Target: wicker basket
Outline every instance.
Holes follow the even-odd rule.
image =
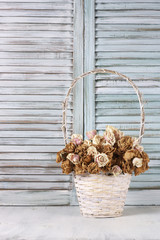
[[[90,174],[86,173],[88,174],[78,175],[74,176],[75,185],[81,213],[83,216],[90,217],[117,217],[122,215],[123,210],[128,189],[130,183],[131,175],[127,174],[122,174],[116,177],[114,176],[110,176],[106,174]],[[67,129],[66,114],[68,102],[69,95],[73,87],[74,87],[78,80],[90,74],[103,73],[108,73],[117,75],[123,78],[129,82],[134,89],[138,97],[141,113],[141,120],[140,131],[138,140],[140,144],[144,131],[144,109],[143,105],[142,96],[136,85],[135,85],[131,79],[124,75],[115,71],[104,69],[96,69],[83,74],[75,79],[73,81],[69,89],[65,100],[63,104],[63,118],[62,129],[64,136],[65,144],[67,144]]]
[[[102,175],[94,174],[90,174],[86,175],[76,175],[74,178],[75,185],[78,199],[79,203],[80,209],[81,214],[86,217],[117,217],[122,215],[123,210],[125,202],[126,196],[130,182],[131,176],[130,174],[120,175],[116,177],[100,174]]]

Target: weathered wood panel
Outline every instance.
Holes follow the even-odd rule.
[[[110,1],[96,0],[95,12],[96,16],[96,33],[95,31],[96,40],[95,44],[96,48],[96,68],[109,68],[125,74],[135,81],[136,84],[144,95],[146,119],[145,124],[145,134],[142,142],[145,150],[151,159],[149,171],[137,177],[132,177],[132,181],[130,186],[131,190],[128,195],[127,204],[132,205],[150,205],[160,204],[159,197],[160,181],[159,177],[160,157],[160,113],[159,109],[160,105],[160,79],[159,75],[160,53],[159,43],[160,33],[160,1],[129,1],[117,0]],[[119,77],[107,74],[97,74],[95,90],[96,96],[96,128],[101,134],[108,123],[123,130],[126,135],[138,136],[139,130],[140,112],[137,97],[132,88],[124,80]]]
[[[64,144],[61,128],[62,116],[62,102],[72,79],[73,69],[73,0],[61,1],[48,0],[47,2],[38,0],[32,1],[28,0],[26,1],[22,0],[12,1],[5,0],[0,3],[0,107],[0,201],[0,205],[68,205],[70,201],[70,191],[72,187],[72,177],[63,175],[61,169],[55,162],[56,152],[63,148]],[[68,122],[69,135],[73,129],[72,122],[73,108],[72,93],[69,99]]]

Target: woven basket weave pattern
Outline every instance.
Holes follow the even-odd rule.
[[[88,217],[114,217],[121,216],[123,211],[125,201],[128,188],[130,183],[131,175],[127,174],[123,175],[120,175],[116,177],[112,176],[93,174],[89,174],[87,175],[76,175],[74,178],[80,209],[82,215]]]

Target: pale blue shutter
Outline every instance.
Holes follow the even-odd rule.
[[[160,72],[160,50],[159,46],[160,30],[160,1],[139,1],[128,2],[120,0],[114,1],[96,0],[95,10],[96,12],[96,23],[95,27],[96,41],[95,47],[96,55],[96,68],[104,68],[113,69],[129,76],[136,84],[144,95],[146,119],[145,130],[145,134],[142,142],[145,150],[148,154],[151,160],[150,165],[150,170],[143,174],[137,177],[133,177],[131,182],[130,191],[127,199],[127,203],[140,205],[151,204],[159,204],[160,190],[160,111],[160,80],[159,76]],[[101,134],[106,124],[110,124],[123,130],[126,135],[138,136],[140,115],[139,107],[137,97],[129,84],[118,77],[108,75],[97,75],[95,83],[96,99],[96,128]]]
[[[0,2],[0,73],[0,205],[68,205],[70,201],[71,176],[63,175],[61,170],[55,162],[56,152],[63,148],[64,144],[61,130],[62,114],[62,102],[64,98],[73,77],[73,0],[64,1],[18,0],[9,1],[5,0]],[[68,118],[69,135],[72,129],[72,100],[69,105]]]

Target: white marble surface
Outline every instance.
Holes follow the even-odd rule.
[[[78,207],[0,207],[0,240],[102,240],[152,240],[160,240],[160,207],[156,206],[157,207],[139,207],[125,207],[124,216],[117,218],[107,218],[99,219],[85,218],[80,215]]]

